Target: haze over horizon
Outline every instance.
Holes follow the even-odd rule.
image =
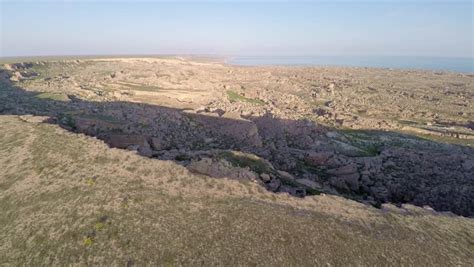
[[[473,0],[18,0],[0,0],[0,266],[358,266],[474,266],[474,107]]]
[[[60,2],[20,2],[0,1],[1,19],[1,30],[0,57],[23,56],[84,55],[185,54],[292,56],[324,55],[335,56],[416,56],[473,58],[473,26],[472,15],[473,5],[471,1],[405,1],[397,3],[390,1],[379,2],[341,1],[330,3],[321,1],[309,2],[247,2],[229,1],[224,3],[210,2],[175,3],[161,2],[84,2],[80,1]]]

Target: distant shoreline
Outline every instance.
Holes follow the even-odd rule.
[[[139,58],[174,59],[191,60],[193,61],[219,63],[234,66],[263,67],[328,67],[351,68],[365,68],[388,69],[419,71],[444,71],[470,74],[474,73],[474,58],[448,57],[421,57],[399,56],[228,56],[206,55],[145,55],[75,55],[43,56],[26,56],[0,57],[0,64],[4,64],[34,61],[84,60],[101,59],[118,59],[122,58],[126,59]]]
[[[247,56],[245,57],[234,57],[226,61],[226,64],[241,66],[302,66],[306,67],[310,66],[323,67],[355,67],[378,68],[408,70],[433,71],[445,71],[465,73],[474,73],[474,58],[415,57],[405,56],[310,56],[306,57],[302,56],[280,56],[276,57],[264,56]]]
[[[176,59],[180,58],[186,60],[209,61],[216,61],[222,63],[225,61],[225,56],[201,55],[175,55],[171,54],[155,55],[150,55],[144,54],[142,55],[67,55],[33,56],[16,56],[0,57],[0,64],[16,63],[30,61],[48,61],[71,60],[76,60],[99,59],[104,59],[137,58],[145,58],[168,59]]]

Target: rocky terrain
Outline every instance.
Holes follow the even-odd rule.
[[[342,196],[377,207],[384,203],[409,203],[470,217],[474,215],[474,76],[469,74],[360,68],[240,67],[205,60],[178,58],[114,58],[52,61],[6,64],[1,71],[2,87],[0,98],[0,114],[33,115],[48,116],[48,122],[58,124],[70,131],[96,137],[112,147],[134,150],[140,155],[161,160],[172,160],[194,172],[210,176],[253,181],[275,193],[287,193],[298,198],[322,193]]]
[[[126,266],[170,265],[215,266],[239,265],[252,266],[387,265],[471,266],[474,256],[474,223],[472,219],[405,204],[398,208],[391,204],[385,204],[379,209],[337,196],[324,194],[299,198],[282,193],[276,194],[266,190],[257,183],[241,180],[218,179],[192,172],[175,161],[164,161],[141,156],[132,151],[110,148],[101,140],[65,130],[54,124],[42,123],[47,117],[24,115],[1,115],[0,120],[0,221],[0,262],[1,266],[88,265]],[[229,168],[228,163],[222,163],[223,168]],[[238,170],[225,174],[234,175]]]
[[[227,265],[238,262],[244,265],[343,265],[352,264],[441,265],[471,265],[473,261],[474,171],[474,76],[470,74],[389,69],[292,67],[243,67],[226,65],[214,59],[169,57],[126,58],[39,60],[5,63],[0,70],[0,196],[0,241],[0,263],[19,265],[97,264],[102,265]]]

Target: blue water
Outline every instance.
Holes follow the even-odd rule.
[[[413,69],[438,70],[473,73],[474,71],[474,58],[421,57],[372,56],[311,56],[307,57],[303,56],[239,56],[228,59],[227,63],[235,65],[254,66],[276,65],[309,66],[338,66],[361,67],[393,68],[397,69]]]

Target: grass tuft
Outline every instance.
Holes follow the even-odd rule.
[[[259,174],[264,173],[268,173],[272,171],[271,166],[262,159],[254,155],[247,154],[236,152],[226,151],[219,154],[219,157],[223,158],[235,166],[244,168],[247,167],[251,170]]]
[[[60,93],[55,93],[45,92],[37,95],[36,97],[40,99],[47,99],[57,101],[67,102],[70,101],[70,100],[67,95]]]
[[[264,105],[265,103],[265,102],[259,99],[255,99],[247,98],[241,95],[234,91],[230,90],[227,91],[227,96],[229,100],[231,103],[238,102],[244,102],[256,105]]]
[[[91,246],[94,242],[94,241],[93,237],[89,237],[91,236],[87,237],[86,237],[83,242],[85,246]]]

